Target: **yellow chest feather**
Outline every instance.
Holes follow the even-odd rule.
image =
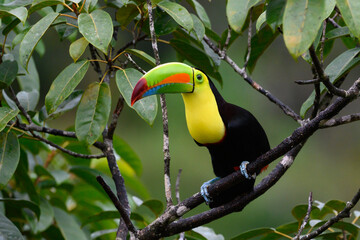
[[[216,143],[222,140],[225,135],[225,127],[221,117],[219,113],[215,97],[209,88],[210,92],[207,91],[202,93],[186,93],[182,94],[185,105],[185,109],[187,125],[189,131],[192,137],[198,142],[202,144],[207,144]]]

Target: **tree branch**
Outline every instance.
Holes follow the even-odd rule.
[[[228,55],[224,55],[224,59],[234,70],[236,72],[249,84],[256,90],[266,97],[272,102],[276,104],[277,106],[281,108],[284,113],[292,118],[296,121],[300,123],[302,122],[302,120],[300,116],[288,106],[282,102],[274,96],[267,90],[265,89],[256,82],[252,80],[250,76],[248,76],[245,70],[246,69],[240,68]],[[222,57],[222,51],[212,43],[210,39],[206,36],[204,36],[204,40],[211,49],[217,54],[221,57]]]
[[[117,103],[115,110],[113,112],[112,119],[110,125],[109,125],[107,134],[108,138],[113,139],[113,136],[117,125],[118,119],[123,108],[124,104],[124,99],[122,95],[120,95],[120,96]]]
[[[313,200],[312,196],[312,192],[310,192],[308,199],[308,208],[305,216],[303,220],[302,224],[299,229],[297,234],[294,238],[294,240],[299,240],[299,236],[300,237],[302,232],[309,221],[312,208]]]
[[[118,198],[115,195],[107,184],[101,176],[97,176],[96,178],[99,183],[103,188],[119,212],[127,227],[136,237],[137,235],[137,231],[138,231],[132,223],[126,209],[125,208],[120,202]]]
[[[166,102],[165,95],[161,93],[160,100],[162,112],[163,132],[163,142],[164,164],[164,180],[166,200],[167,204],[167,208],[173,205],[171,193],[170,169],[170,159],[169,140],[168,117]],[[147,0],[147,3],[149,15],[149,26],[151,35],[152,45],[156,62],[156,65],[160,65],[160,58],[158,49],[156,36],[155,32],[153,16],[151,0]]]
[[[358,189],[358,191],[351,201],[349,202],[347,202],[346,206],[340,213],[333,217],[323,225],[311,233],[304,236],[299,239],[301,240],[307,240],[312,239],[318,236],[323,232],[328,229],[335,223],[341,220],[350,216],[350,211],[358,202],[360,198],[360,189]]]
[[[360,120],[360,113],[355,113],[357,114],[352,114],[340,117],[341,118],[331,119],[329,120],[324,123],[323,122],[320,126],[321,129],[332,127],[333,127],[350,123],[356,121]]]

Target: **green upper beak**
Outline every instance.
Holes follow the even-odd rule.
[[[143,75],[135,86],[132,94],[131,101],[131,106],[137,101],[144,97],[156,94],[167,93],[188,93],[193,92],[194,88],[194,68],[182,63],[173,62],[160,65],[152,69],[144,75]]]

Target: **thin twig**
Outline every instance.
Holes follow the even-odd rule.
[[[31,118],[30,116],[24,108],[20,103],[12,87],[10,86],[9,88],[10,92],[12,95],[15,103],[21,112],[25,117],[27,119],[28,123],[32,124],[33,123]]]
[[[328,76],[325,73],[322,67],[321,63],[318,58],[316,54],[316,52],[314,46],[312,45],[309,49],[310,56],[312,60],[314,66],[318,76],[322,83],[327,87],[328,91],[337,96],[346,97],[351,97],[348,92],[342,89],[338,88],[331,83]]]
[[[281,108],[284,113],[292,118],[296,121],[300,123],[302,122],[302,120],[300,116],[288,106],[286,105],[274,96],[267,90],[265,89],[256,82],[252,80],[250,76],[248,76],[245,70],[246,69],[240,68],[228,55],[224,55],[224,59],[234,70],[236,72],[249,84],[256,90],[265,96],[272,102],[276,104],[277,106]],[[213,44],[210,39],[206,36],[204,36],[204,40],[211,49],[217,54],[221,57],[222,53],[220,49]]]
[[[163,142],[164,164],[164,176],[165,192],[167,205],[167,209],[174,204],[173,203],[171,193],[170,169],[170,161],[169,140],[168,117],[165,97],[164,93],[160,95],[160,100],[162,112],[163,132]],[[155,57],[156,65],[160,65],[160,59],[155,31],[154,24],[151,0],[147,0],[147,3],[149,15],[149,26],[151,35],[153,52]]]
[[[359,121],[360,119],[360,113],[355,113],[357,114],[352,114],[340,117],[341,118],[331,119],[329,120],[324,123],[323,122],[320,126],[321,129],[332,127],[333,127],[350,123],[355,121]]]
[[[92,61],[91,63],[93,64],[95,72],[99,73],[98,74],[98,78],[101,80],[103,75],[98,61]],[[92,60],[96,60],[97,59],[96,55],[96,51],[92,44],[89,44],[89,47]]]
[[[320,83],[321,81],[320,79],[316,78],[317,79],[303,80],[295,80],[294,82],[300,85],[305,85],[317,83]]]
[[[144,74],[147,72],[141,68],[131,57],[130,54],[126,53],[125,54],[126,58],[131,62],[138,71]]]
[[[340,213],[333,217],[324,224],[314,231],[300,238],[300,240],[307,240],[312,239],[318,236],[330,227],[337,222],[338,222],[344,218],[346,218],[350,216],[350,211],[358,202],[360,198],[360,189],[358,189],[358,191],[350,202],[347,202],[346,206]]]
[[[107,134],[110,139],[113,139],[113,136],[117,125],[118,119],[123,108],[124,104],[124,99],[122,95],[120,95],[115,109],[113,113],[111,122],[108,128],[108,132]]]
[[[58,149],[63,152],[75,157],[87,159],[97,159],[105,157],[105,155],[103,154],[90,155],[86,154],[77,153],[64,148],[52,142],[45,138],[41,137],[41,136],[34,133],[32,133],[33,137],[34,137],[47,144],[53,147]]]
[[[247,40],[248,50],[247,54],[243,67],[245,70],[247,66],[250,59],[251,53],[251,46],[252,30],[252,14],[253,8],[251,8],[249,12],[249,19],[248,34],[248,38]]]
[[[119,212],[122,218],[126,224],[127,228],[136,236],[138,231],[135,227],[131,221],[129,216],[126,210],[114,193],[113,193],[111,189],[101,176],[97,176],[96,178],[99,183],[103,188]]]
[[[223,48],[222,46],[222,50],[221,53],[222,51],[220,58],[223,59],[225,57],[227,49],[229,45],[231,37],[231,28],[229,24],[228,26],[228,30],[227,37],[225,41]]]
[[[303,220],[302,224],[299,229],[297,234],[294,238],[294,240],[298,240],[301,235],[302,232],[309,221],[312,208],[313,201],[312,192],[310,192],[308,199],[308,208],[305,216]]]
[[[175,189],[176,195],[177,204],[179,204],[181,202],[180,197],[180,180],[182,169],[179,169],[176,181],[176,185]],[[179,236],[179,240],[185,240],[185,232],[181,232]]]

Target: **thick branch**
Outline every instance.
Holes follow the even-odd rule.
[[[360,189],[358,189],[358,191],[351,201],[349,202],[347,202],[346,207],[337,215],[333,217],[323,225],[311,233],[304,236],[299,239],[301,240],[307,240],[312,239],[318,236],[323,232],[328,229],[335,223],[341,220],[350,216],[350,211],[358,202],[360,198]]]
[[[112,202],[119,212],[127,227],[131,232],[135,234],[135,237],[137,234],[137,230],[134,225],[133,225],[127,212],[123,205],[121,204],[119,200],[112,191],[101,176],[97,176],[96,178],[99,183],[103,188],[108,195]]]
[[[120,96],[117,103],[116,107],[113,113],[111,122],[108,128],[108,130],[107,135],[109,139],[113,139],[113,136],[117,125],[118,119],[123,108],[124,104],[124,99],[122,95],[120,95]]]
[[[222,58],[223,55],[225,61],[234,69],[235,73],[236,72],[249,84],[256,90],[268,98],[271,102],[275,103],[278,107],[280,107],[285,114],[293,118],[295,121],[300,122],[302,121],[301,117],[296,113],[288,106],[282,102],[274,96],[267,90],[251,79],[251,77],[247,75],[245,69],[241,68],[227,55],[224,56],[221,50],[215,46],[207,36],[204,36],[204,40],[211,49]]]

